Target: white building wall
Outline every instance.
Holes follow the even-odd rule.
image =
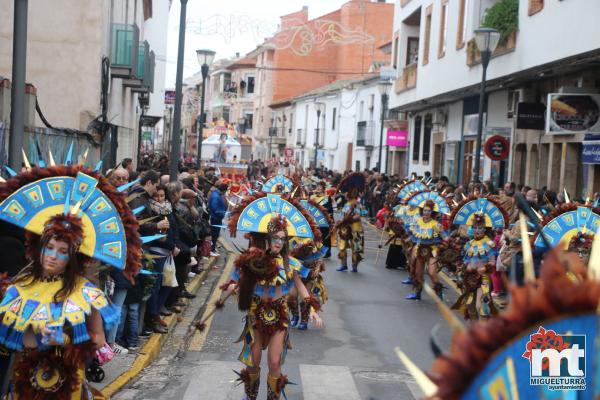
[[[597,22],[600,11],[600,1],[545,1],[543,10],[528,17],[528,1],[519,1],[519,28],[515,51],[491,59],[488,71],[488,79],[494,79],[556,60],[597,49],[600,35],[600,26]],[[394,31],[401,30],[403,20],[412,14],[417,8],[421,7],[420,44],[416,87],[392,96],[391,106],[396,107],[464,87],[479,83],[481,79],[481,65],[467,66],[467,44],[461,49],[456,50],[456,42],[459,14],[459,1],[448,1],[448,19],[446,52],[443,58],[438,58],[441,0],[412,0],[403,8],[399,7],[400,0],[396,0],[396,11]],[[473,37],[473,30],[479,26],[479,21],[486,7],[494,3],[492,0],[468,0],[467,42]],[[425,27],[425,7],[433,4],[433,11],[430,38],[429,64],[423,66],[423,58]],[[403,63],[405,59],[401,57],[398,69],[398,77],[402,74]],[[406,37],[402,35],[400,47],[405,44]],[[572,21],[577,21],[577,26],[583,29],[574,29]],[[452,79],[439,79],[445,76]]]

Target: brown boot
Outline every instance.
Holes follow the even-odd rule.
[[[239,376],[238,381],[244,384],[244,389],[246,397],[246,400],[256,400],[258,395],[260,383],[260,367],[256,372],[250,373],[247,368],[243,368],[240,372],[234,371]]]
[[[284,388],[288,382],[287,375],[281,375],[278,377],[274,377],[269,374],[267,377],[267,381],[268,385],[267,390],[267,400],[279,400],[282,392]]]
[[[153,318],[153,323],[154,323],[163,327],[167,327],[168,325],[165,321],[160,318],[158,315]]]

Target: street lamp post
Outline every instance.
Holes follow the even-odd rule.
[[[11,99],[10,124],[8,164],[17,171],[20,171],[22,160],[23,136],[24,138],[25,102],[26,64],[27,44],[28,0],[14,0],[13,39],[12,76]]]
[[[378,84],[378,88],[381,95],[381,102],[382,106],[381,113],[380,139],[379,143],[378,164],[378,169],[380,173],[384,172],[387,173],[387,153],[386,156],[386,168],[382,171],[381,165],[382,161],[383,135],[384,137],[384,123],[388,100],[388,93],[392,84],[392,82],[388,79],[381,79]]]
[[[316,102],[315,105],[316,110],[317,114],[317,125],[316,132],[315,145],[314,164],[315,172],[317,168],[317,160],[319,144],[319,135],[320,119],[323,107],[323,103]]]
[[[206,82],[208,75],[210,66],[211,66],[214,59],[216,52],[209,50],[202,49],[204,50],[196,50],[198,60],[201,66],[202,82],[201,99],[200,122],[198,130],[197,157],[197,169],[201,169],[201,159],[203,135],[204,123],[205,123],[204,118],[205,98],[206,88]]]
[[[170,157],[170,181],[177,181],[178,166],[181,150],[181,134],[180,130],[181,122],[182,90],[183,72],[184,56],[185,40],[186,18],[187,0],[180,0],[181,4],[181,8],[179,26],[179,34],[177,67],[176,72],[175,99],[172,129],[172,141]]]
[[[500,38],[500,34],[497,30],[489,28],[479,28],[474,31],[476,44],[481,54],[481,62],[483,70],[480,91],[478,118],[478,124],[475,159],[475,169],[473,178],[473,182],[478,183],[480,182],[480,168],[482,141],[483,123],[483,112],[486,87],[486,77],[487,69],[491,56],[497,45]]]

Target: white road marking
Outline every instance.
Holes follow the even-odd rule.
[[[300,364],[300,372],[302,383],[303,400],[361,400],[352,375],[349,368],[344,366],[310,365]]]

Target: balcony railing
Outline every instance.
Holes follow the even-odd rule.
[[[130,78],[135,72],[138,62],[139,36],[139,28],[134,24],[117,24],[115,23],[111,25],[111,47],[110,51],[111,63],[111,74],[116,77]]]
[[[517,31],[514,31],[503,43],[499,43],[492,55],[492,58],[506,54],[515,50],[517,41]],[[467,66],[472,67],[481,63],[481,56],[473,37],[467,44]]]
[[[418,63],[414,63],[408,65],[403,69],[402,74],[395,82],[395,92],[399,93],[416,87],[417,75],[417,69]]]
[[[357,132],[356,147],[374,147],[374,135],[375,125],[374,121],[361,121],[357,123]]]

